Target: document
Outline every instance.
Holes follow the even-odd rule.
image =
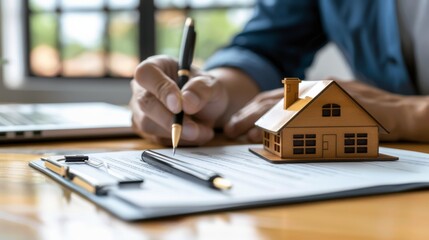
[[[179,148],[174,157],[170,149],[160,149],[155,151],[178,159],[193,166],[214,171],[233,182],[232,190],[221,191],[196,184],[192,182],[162,171],[140,160],[142,151],[132,151],[90,154],[89,157],[95,161],[106,161],[114,171],[133,177],[144,178],[145,182],[140,188],[112,190],[107,197],[122,201],[141,211],[143,218],[148,218],[214,210],[240,208],[325,199],[363,195],[377,194],[402,191],[429,186],[429,154],[386,148],[380,148],[381,153],[399,157],[399,161],[365,162],[336,162],[275,164],[265,161],[247,150],[256,145],[239,145],[235,146],[187,148]],[[106,210],[114,211],[105,206]]]

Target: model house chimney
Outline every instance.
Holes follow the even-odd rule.
[[[284,85],[284,109],[286,109],[292,105],[298,98],[299,90],[299,83],[302,81],[298,78],[285,78],[281,81]]]

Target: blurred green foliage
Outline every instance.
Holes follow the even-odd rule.
[[[30,33],[31,37],[30,48],[32,49],[40,45],[47,45],[54,48],[56,47],[56,38],[57,40],[56,31],[58,22],[55,14],[49,13],[39,13],[31,15],[30,20]]]
[[[43,45],[51,47],[55,49],[57,40],[57,25],[58,23],[56,14],[52,13],[37,13],[31,15],[30,24],[30,30],[31,38],[30,48],[33,49],[38,46]],[[115,21],[115,25],[120,25],[120,28],[109,28],[110,44],[111,51],[131,56],[137,56],[139,52],[137,43],[138,41],[138,31],[136,23],[128,21],[124,21],[119,18]],[[89,49],[82,44],[76,41],[64,41],[63,58],[68,59],[75,57],[86,51],[100,51],[104,48],[101,44],[96,48]],[[111,20],[115,20],[114,16]]]
[[[219,48],[228,43],[232,36],[240,30],[241,26],[235,23],[231,16],[231,10],[224,9],[202,10],[190,10],[190,16],[194,18],[196,23],[197,39],[195,55],[196,60],[203,61],[211,55]],[[136,12],[111,13],[111,25],[108,30],[110,38],[110,48],[112,51],[130,56],[138,56],[139,52],[138,31],[137,21],[138,17]],[[57,45],[57,32],[59,21],[56,13],[50,12],[37,12],[37,6],[31,6],[36,12],[30,15],[30,29],[31,39],[30,46],[32,50],[37,46],[42,45],[46,45],[56,49]],[[183,23],[170,24],[169,22],[162,22],[158,21],[156,27],[156,54],[165,54],[176,57],[178,56],[178,50],[183,27]],[[67,59],[72,58],[86,51],[101,51],[104,45],[100,45],[97,49],[88,49],[83,45],[78,42],[74,42],[66,41],[67,44],[63,43],[63,58]],[[181,10],[168,10],[176,15],[180,14],[183,20],[185,12]],[[129,14],[129,18],[119,15]],[[142,45],[146,36],[142,36]],[[161,12],[165,10],[157,10]]]
[[[111,15],[111,26],[109,27],[110,45],[111,51],[123,54],[130,56],[139,56],[138,41],[138,23],[137,25],[138,17],[138,13],[134,12],[123,12],[121,13],[115,13]]]
[[[233,35],[241,29],[241,26],[238,26],[231,21],[232,19],[229,18],[228,11],[232,10],[213,10],[209,12],[205,11],[193,11],[192,14],[196,22],[196,30],[198,35],[197,39],[195,57],[201,59],[205,60],[215,52],[218,48],[222,47],[228,43]]]
[[[76,57],[85,52],[90,51],[88,50],[94,51],[94,49],[88,49],[78,42],[70,42],[72,43],[68,43],[64,46],[62,54],[64,60],[65,59],[70,59]]]
[[[190,11],[190,16],[194,18],[197,34],[197,38],[195,54],[195,59],[198,59],[202,61],[206,59],[210,56],[219,48],[228,43],[233,35],[240,30],[241,26],[233,23],[229,17],[229,10],[194,10]],[[158,22],[156,31],[157,37],[157,48],[156,50],[157,54],[165,54],[176,57],[178,56],[179,49],[183,25],[181,24],[171,24]],[[181,14],[185,14],[182,10]]]

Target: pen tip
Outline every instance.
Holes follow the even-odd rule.
[[[188,26],[193,26],[194,24],[194,20],[192,18],[188,17],[186,20],[185,25]]]
[[[175,155],[176,149],[177,148],[173,147],[173,157]]]
[[[182,126],[180,124],[174,123],[172,126],[172,142],[173,152],[177,148],[180,138],[182,130]]]

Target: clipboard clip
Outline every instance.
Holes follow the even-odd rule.
[[[120,176],[116,173],[112,171],[111,167],[105,162],[90,160],[88,156],[82,155],[73,155],[71,156],[66,156],[58,158],[46,157],[42,157],[41,159],[44,163],[45,167],[64,178],[69,180],[80,187],[96,195],[106,195],[111,188],[132,188],[139,187],[145,181],[141,178],[135,180],[125,176]],[[87,164],[98,169],[102,166],[106,166],[106,171],[100,171],[100,174],[108,174],[110,178],[97,179],[96,177],[86,174],[71,167],[74,164]]]
[[[69,166],[66,164],[87,164],[93,167],[99,168],[99,167],[103,166],[103,162],[96,162],[93,160],[89,160],[89,156],[83,155],[66,155],[63,157],[56,158],[52,157],[41,157],[41,160],[45,162],[44,163],[45,167],[54,172],[65,178],[69,177],[68,176]]]

